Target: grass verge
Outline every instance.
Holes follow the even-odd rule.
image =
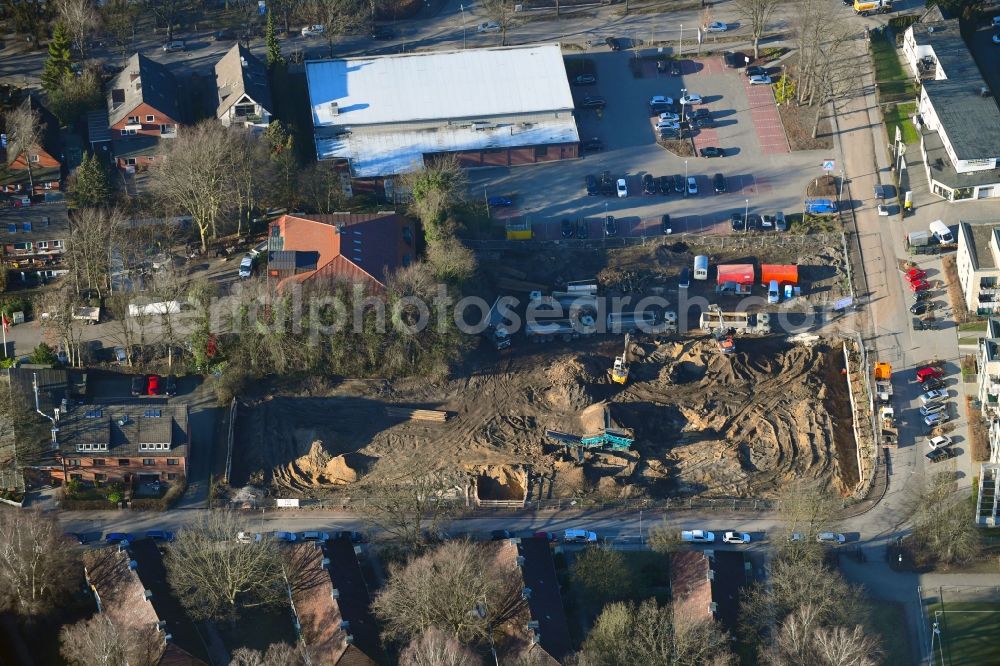
[[[907,144],[915,144],[919,142],[919,137],[911,119],[916,112],[916,104],[912,102],[906,103],[890,104],[883,108],[883,115],[890,139],[895,138],[895,128],[900,127],[903,141]]]
[[[1000,604],[987,602],[949,602],[934,604],[927,608],[928,623],[939,622],[940,635],[939,655],[944,663],[950,666],[975,666],[1000,663],[1000,642],[996,641],[996,637],[1000,632]]]
[[[870,629],[875,633],[879,635],[884,655],[884,664],[904,664],[913,663],[905,625],[905,614],[900,604],[889,602],[876,602],[871,604]]]

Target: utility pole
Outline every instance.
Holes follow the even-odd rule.
[[[683,24],[680,24],[680,34],[678,44],[678,54],[679,56],[682,52],[683,46]]]
[[[464,8],[464,4],[460,4],[460,10],[462,15],[463,29],[463,51],[466,47],[467,43],[467,31],[466,18]]]

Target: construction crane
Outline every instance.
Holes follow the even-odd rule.
[[[615,357],[614,365],[611,372],[611,378],[613,382],[621,384],[626,384],[629,373],[629,367],[627,359],[628,355],[630,336],[626,332],[623,354]]]
[[[725,326],[725,321],[722,313],[718,305],[709,305],[709,311],[717,313],[719,317],[719,328],[715,331],[713,335],[717,343],[720,352],[724,354],[730,354],[735,352],[735,343],[732,334],[728,332]]]

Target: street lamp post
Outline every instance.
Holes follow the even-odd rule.
[[[682,54],[683,46],[683,24],[680,24],[680,33],[678,45],[678,55]]]
[[[684,160],[685,170],[685,194],[687,191],[688,168],[688,160]]]
[[[782,75],[781,82],[782,80],[781,97],[783,103],[785,100],[785,89],[786,81],[785,70],[785,66],[786,65],[782,64]]]
[[[462,14],[463,30],[463,51],[466,47],[467,43],[467,27],[465,14],[464,9],[464,4],[460,4],[460,10]]]
[[[749,201],[748,197],[745,201],[744,229],[745,233],[749,231],[749,224],[748,213]]]

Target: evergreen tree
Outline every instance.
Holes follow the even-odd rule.
[[[72,76],[71,40],[62,22],[58,22],[55,28],[52,39],[48,47],[48,57],[45,63],[41,77],[43,82],[43,86],[47,92],[51,92],[59,87],[67,76]]]
[[[267,14],[265,38],[267,51],[267,67],[269,71],[273,71],[277,67],[283,66],[285,62],[276,36],[273,16],[269,9]]]
[[[84,153],[82,161],[76,172],[75,181],[72,188],[73,199],[76,206],[81,208],[96,207],[103,207],[109,204],[114,192],[107,170],[96,156],[92,156],[88,153]]]

